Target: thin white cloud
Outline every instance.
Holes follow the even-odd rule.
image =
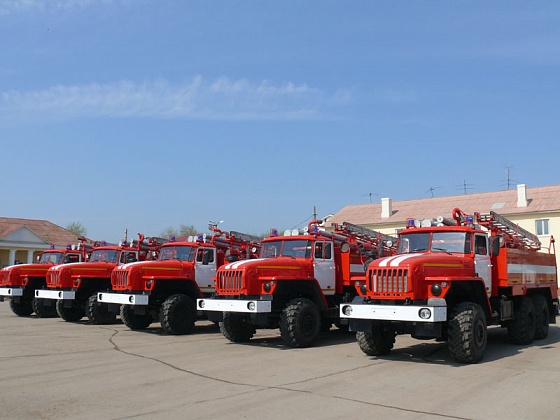
[[[55,11],[87,8],[93,5],[102,4],[114,3],[117,0],[0,0],[0,15],[7,15],[23,13],[27,13]],[[120,0],[121,2],[126,0]]]
[[[246,120],[295,120],[320,118],[333,107],[341,106],[340,92],[328,95],[318,89],[311,88],[305,84],[299,85],[292,83],[275,84],[268,81],[253,83],[244,79],[236,80],[221,78],[212,82],[205,82],[202,77],[198,76],[186,83],[175,85],[162,81],[139,84],[129,81],[123,81],[111,84],[92,84],[81,86],[55,86],[45,90],[28,92],[8,91],[0,94],[0,109],[5,118],[18,121],[55,120],[108,117],[123,118],[129,117],[167,119]],[[349,101],[349,94],[345,94],[345,101]]]

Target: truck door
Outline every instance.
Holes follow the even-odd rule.
[[[333,247],[332,242],[324,241],[316,241],[314,247],[314,274],[322,290],[324,295],[331,295],[335,293],[335,267]]]
[[[217,268],[216,267],[216,254],[214,248],[199,247],[197,251],[195,262],[195,280],[202,292],[213,292],[215,288],[213,279],[216,275]]]
[[[489,249],[488,236],[483,234],[475,234],[475,268],[478,275],[480,277],[484,280],[486,292],[489,297],[491,295],[492,287],[491,268],[492,268]]]

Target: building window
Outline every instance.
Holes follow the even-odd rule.
[[[536,220],[536,231],[538,236],[545,235],[549,235],[549,220],[547,219],[544,219],[540,220]]]

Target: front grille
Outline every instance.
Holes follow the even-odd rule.
[[[391,293],[396,294],[401,293],[405,293],[409,291],[408,276],[408,269],[372,269],[369,274],[369,290],[375,293]]]
[[[240,291],[243,287],[242,276],[242,270],[226,270],[218,272],[217,279],[217,283],[216,287],[219,292],[228,292],[228,293]]]
[[[59,281],[60,271],[50,270],[46,278],[47,286],[54,287],[58,285],[59,285]]]
[[[121,270],[115,269],[114,271],[113,269],[112,280],[112,284],[113,288],[124,288],[129,285],[128,284],[128,271],[126,270]]]

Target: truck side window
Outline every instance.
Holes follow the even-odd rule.
[[[208,265],[209,263],[214,261],[214,254],[212,250],[210,249],[199,248],[197,251],[197,255],[196,260],[198,262],[202,262],[203,265]]]
[[[482,235],[476,235],[475,238],[475,253],[481,255],[487,255],[488,252],[487,247],[486,241],[486,237]]]
[[[323,259],[323,247],[324,243],[322,242],[317,242],[315,245],[315,255],[314,253],[315,259]]]
[[[332,243],[328,242],[326,243],[325,244],[325,259],[329,259],[328,260],[332,259]]]

